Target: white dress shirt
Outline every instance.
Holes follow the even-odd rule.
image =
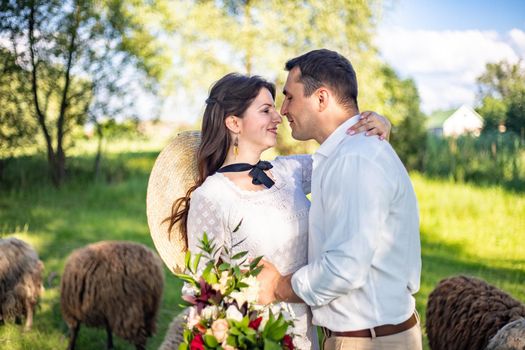
[[[348,331],[369,328],[384,324],[398,324],[408,319],[415,309],[415,298],[411,295],[418,291],[420,283],[421,255],[419,232],[419,218],[416,197],[409,177],[402,163],[388,142],[359,134],[349,137],[344,131],[358,121],[358,114],[340,125],[325,141],[313,156],[312,193],[312,202],[309,219],[309,264],[297,271],[292,278],[292,286],[296,294],[312,307],[313,323],[337,331]]]

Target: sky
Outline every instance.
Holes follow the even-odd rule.
[[[514,62],[525,58],[525,0],[515,0],[490,1],[482,0],[443,0],[439,1],[421,0],[392,0],[386,2],[375,42],[383,59],[392,66],[404,78],[414,78],[422,100],[422,109],[426,114],[438,109],[456,108],[464,104],[475,107],[476,85],[476,77],[483,73],[486,63],[500,61],[504,59]]]

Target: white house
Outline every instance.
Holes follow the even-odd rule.
[[[470,133],[478,137],[484,124],[483,118],[475,111],[470,107],[463,105],[451,115],[443,123],[443,135],[447,137],[448,136],[457,136],[465,134]]]

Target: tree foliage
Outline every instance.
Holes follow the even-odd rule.
[[[477,79],[478,85],[478,99],[481,105],[477,110],[485,119],[484,131],[492,131],[501,125],[505,125],[506,129],[514,132],[520,135],[524,135],[525,131],[525,67],[522,60],[513,64],[506,61],[502,61],[498,63],[487,63],[485,72]]]
[[[381,71],[383,83],[383,88],[379,91],[379,95],[384,104],[376,109],[391,118],[393,126],[391,141],[393,146],[407,168],[412,169],[422,169],[426,141],[425,118],[420,109],[420,99],[415,82],[411,79],[401,79],[390,66],[384,65]]]
[[[123,82],[118,73],[131,67],[138,67],[149,77],[158,78],[161,71],[163,56],[153,36],[140,19],[148,16],[148,7],[139,1],[108,0],[104,1],[80,0],[30,0],[22,1],[9,0],[1,2],[0,15],[0,38],[4,39],[2,43],[1,59],[13,74],[17,74],[23,88],[18,91],[9,89],[21,99],[32,103],[22,111],[17,111],[17,117],[9,119],[22,131],[20,120],[31,117],[36,121],[45,141],[53,183],[58,186],[64,181],[66,169],[66,153],[68,138],[75,127],[89,120],[96,123],[101,117],[114,117],[114,113],[121,111],[127,101],[122,93],[129,82]],[[9,101],[11,106],[16,101]]]
[[[328,7],[325,1],[317,0],[304,1],[260,0],[198,1],[173,0],[167,8],[165,29],[170,35],[178,64],[170,74],[170,81],[180,83],[177,88],[189,90],[207,87],[223,75],[231,71],[261,75],[276,83],[278,91],[282,88],[287,74],[284,70],[284,64],[289,59],[316,48],[328,48],[339,52],[350,59],[356,71],[360,89],[359,104],[363,110],[376,110],[390,118],[397,127],[394,141],[404,160],[409,162],[412,168],[420,165],[420,151],[417,144],[424,141],[422,137],[422,116],[419,110],[419,99],[414,81],[399,79],[393,70],[382,63],[372,41],[381,13],[381,1],[339,0],[332,1]],[[287,123],[283,123],[276,148],[278,153],[284,154],[312,152],[316,147],[314,142],[298,142],[292,139]],[[282,94],[277,93],[277,107],[282,103]],[[195,98],[202,98],[202,94],[194,93]],[[415,158],[409,155],[418,153]]]

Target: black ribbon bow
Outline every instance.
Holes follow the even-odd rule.
[[[264,171],[273,168],[273,166],[270,162],[266,161],[260,161],[254,165],[247,163],[237,163],[228,165],[216,171],[221,173],[226,172],[237,172],[246,171],[252,169],[248,174],[252,179],[252,184],[259,185],[264,184],[267,188],[271,188],[275,183]]]

